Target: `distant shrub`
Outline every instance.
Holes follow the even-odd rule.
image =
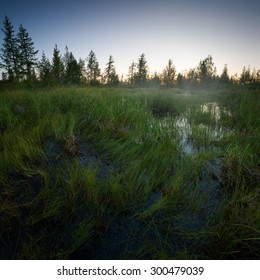
[[[148,101],[148,105],[153,115],[156,116],[160,117],[168,115],[174,115],[176,116],[180,114],[182,110],[182,105],[180,101],[176,99],[173,93],[160,93],[154,95],[150,97],[152,99]]]

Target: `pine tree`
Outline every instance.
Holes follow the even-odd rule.
[[[107,69],[106,67],[104,75],[105,81],[105,83],[108,85],[114,85],[119,83],[119,78],[117,74],[116,75],[116,70],[115,70],[113,57],[110,54],[109,59],[109,60],[107,64]]]
[[[96,85],[99,83],[98,79],[100,76],[101,71],[100,70],[98,61],[97,61],[95,53],[91,50],[87,59],[87,78],[88,82],[92,85]]]
[[[3,77],[11,81],[19,78],[18,63],[18,53],[17,40],[15,35],[14,34],[14,29],[12,24],[10,20],[6,15],[3,22],[3,28],[1,28],[1,29],[4,34],[4,41],[1,48],[0,53],[1,62],[0,65],[1,68],[5,69],[6,72],[3,72]]]
[[[163,71],[162,77],[164,85],[169,86],[173,86],[175,81],[176,72],[175,65],[174,67],[173,63],[171,59],[169,59],[168,63],[164,70]]]
[[[26,29],[21,25],[20,25],[18,34],[17,35],[17,44],[19,55],[19,65],[18,63],[19,71],[19,78],[27,80],[31,80],[33,73],[34,66],[38,65],[37,64],[37,59],[35,56],[38,52],[38,50],[34,51],[34,44]]]

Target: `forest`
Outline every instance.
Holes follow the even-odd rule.
[[[249,65],[247,68],[244,66],[240,75],[236,74],[230,77],[227,65],[224,65],[221,75],[217,75],[217,71],[211,55],[209,55],[198,63],[198,66],[182,73],[178,73],[171,58],[169,59],[162,73],[149,73],[148,63],[143,52],[138,59],[130,65],[127,77],[124,77],[116,72],[115,61],[111,54],[104,70],[105,71],[101,71],[95,52],[91,50],[86,59],[76,59],[67,46],[63,55],[56,44],[53,50],[53,55],[50,61],[43,52],[39,61],[37,58],[38,50],[35,50],[33,41],[28,32],[21,24],[17,33],[17,35],[9,18],[5,17],[3,24],[2,31],[4,35],[4,39],[0,53],[2,73],[2,82],[23,83],[28,85],[49,86],[80,85],[106,85],[110,86],[127,85],[139,87],[177,87],[183,89],[210,86],[230,86],[234,85],[256,87],[260,87],[260,69],[255,69],[251,70]]]
[[[260,71],[244,67],[241,74],[229,77],[227,65],[218,77],[211,55],[199,62],[197,67],[184,73],[177,73],[171,58],[161,73],[150,74],[144,53],[130,65],[128,76],[122,78],[116,71],[114,58],[110,55],[105,70],[101,71],[95,53],[91,50],[86,59],[77,60],[67,47],[63,55],[55,45],[51,61],[43,53],[41,60],[37,60],[34,44],[26,29],[21,25],[16,36],[10,20],[6,17],[3,23],[4,38],[0,52],[2,75],[0,86],[0,259],[15,260],[64,260],[79,259],[106,260],[110,259],[131,260],[141,259],[152,260],[179,260],[260,259],[260,114]]]

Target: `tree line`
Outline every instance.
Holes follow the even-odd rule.
[[[66,45],[64,54],[62,55],[56,44],[53,50],[52,60],[48,59],[43,51],[40,61],[36,56],[39,50],[35,50],[33,41],[25,27],[21,24],[16,34],[10,19],[6,15],[1,29],[4,35],[2,46],[0,50],[0,66],[2,70],[2,80],[12,82],[38,83],[43,86],[71,85],[88,84],[93,86],[102,84],[115,86],[121,83],[127,84],[133,86],[158,86],[171,87],[176,86],[182,88],[193,88],[215,84],[227,85],[260,86],[260,70],[252,69],[244,67],[240,76],[236,75],[230,77],[226,64],[222,71],[221,75],[217,75],[216,68],[211,55],[199,62],[198,66],[182,73],[177,73],[176,69],[171,59],[169,59],[165,67],[161,73],[157,73],[149,74],[148,64],[144,53],[142,53],[136,62],[132,62],[129,68],[128,74],[126,78],[120,80],[116,71],[114,58],[110,55],[104,71],[101,71],[95,52],[92,49],[86,59],[76,59],[73,54]]]

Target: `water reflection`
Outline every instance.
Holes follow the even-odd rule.
[[[217,121],[219,121],[223,115],[231,116],[231,112],[225,108],[220,108],[217,102],[208,102],[200,106],[202,113],[207,113]]]
[[[231,133],[232,132],[230,128],[223,127],[220,122],[223,116],[228,117],[232,116],[230,112],[224,108],[220,108],[216,101],[211,103],[206,103],[200,106],[200,108],[196,111],[187,110],[183,115],[175,120],[175,127],[181,139],[181,143],[182,147],[184,153],[188,155],[196,155],[201,149],[210,148],[223,139],[223,137]]]

